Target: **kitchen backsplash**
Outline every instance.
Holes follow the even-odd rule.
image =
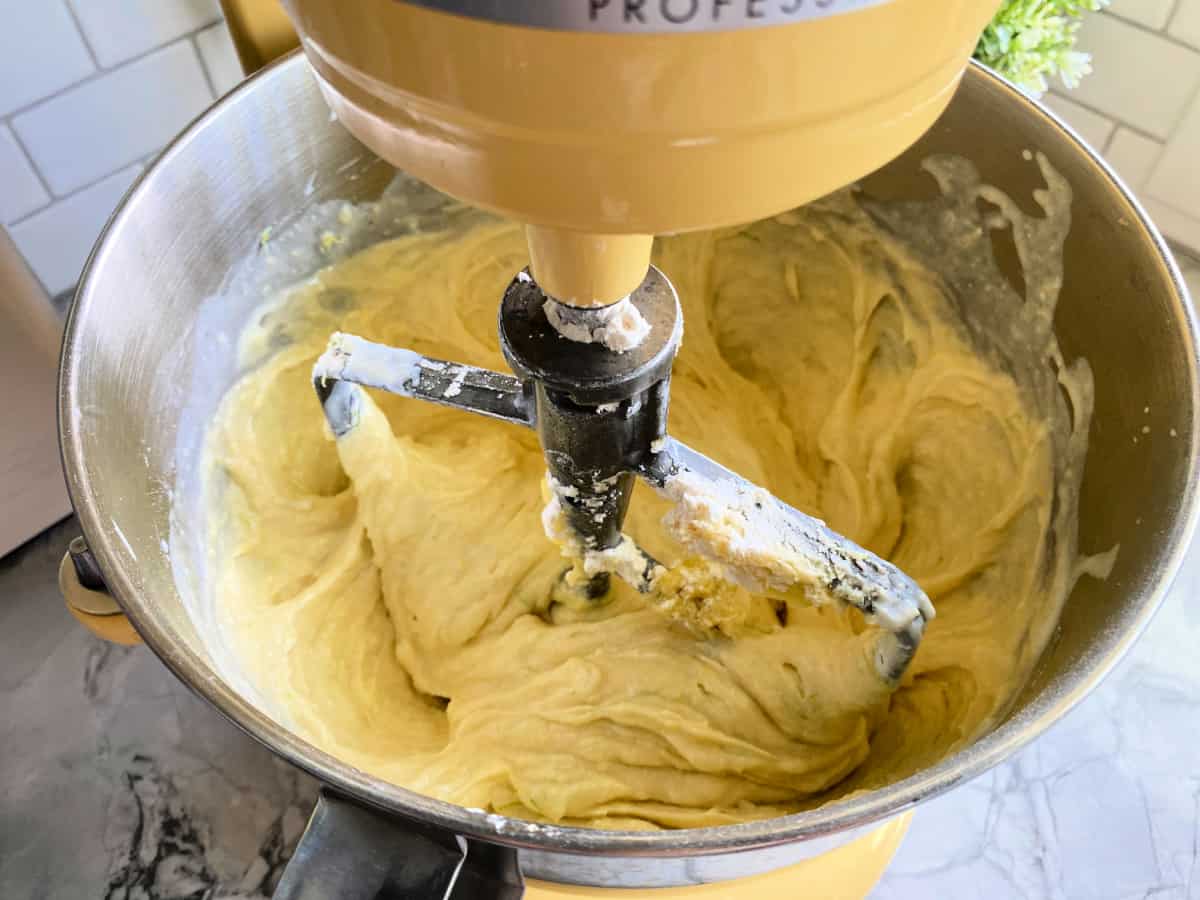
[[[141,170],[174,134],[241,79],[241,70],[215,0],[0,0],[5,25],[0,29],[0,219],[51,295],[73,286],[93,244],[110,213]]]
[[[130,184],[170,137],[242,77],[216,0],[0,0],[6,25],[0,31],[0,218],[50,294],[72,287],[105,220]],[[1095,71],[1073,92],[1057,89],[1044,100],[1105,156],[1139,196],[1163,231],[1180,244],[1200,253],[1200,0],[1114,0],[1108,12],[1088,17],[1081,34],[1081,47],[1093,54]]]
[[[1093,71],[1074,91],[1053,93],[1045,101],[1103,155],[1139,197],[1160,229],[1177,243],[1200,254],[1200,0],[1114,0],[1106,13],[1088,17],[1081,31],[1079,46],[1093,55]]]

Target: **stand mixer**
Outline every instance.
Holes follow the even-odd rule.
[[[703,586],[662,587],[666,570],[621,531],[636,476],[675,501],[675,536],[725,578],[762,593],[801,589],[810,601],[851,605],[880,630],[873,661],[882,680],[895,685],[915,652],[933,607],[916,583],[891,565],[667,435],[670,370],[684,330],[679,301],[666,275],[649,264],[653,235],[742,223],[783,211],[839,188],[894,158],[921,135],[948,103],[995,0],[656,0],[586,0],[505,3],[486,0],[368,0],[351,4],[284,0],[327,102],[346,128],[382,158],[454,197],[525,224],[530,260],[500,299],[500,346],[516,377],[337,334],[313,371],[314,384],[332,432],[339,440],[354,430],[363,384],[536,429],[544,451],[552,497],[544,517],[545,529],[572,562],[556,590],[567,603],[603,602],[614,573],[644,593],[673,593],[673,609],[701,606]],[[689,625],[708,627],[703,615],[693,613]]]
[[[1122,546],[1113,576],[1081,583],[1065,607],[1058,631],[1008,718],[973,743],[909,777],[799,813],[735,825],[651,831],[614,831],[527,821],[443,801],[372,774],[294,731],[244,680],[221,646],[198,575],[206,549],[195,458],[224,387],[239,375],[237,346],[218,339],[258,320],[261,292],[227,293],[225,283],[266,225],[292,221],[309,203],[373,203],[391,185],[424,196],[425,190],[370,155],[332,116],[305,60],[296,54],[253,77],[193,124],[140,179],[107,228],[84,274],[67,326],[59,392],[60,435],[67,480],[84,538],[63,570],[68,577],[94,555],[95,591],[114,608],[86,622],[121,620],[185,683],[280,758],[326,785],[278,896],[376,897],[385,878],[409,875],[408,896],[509,897],[527,898],[864,896],[892,857],[913,806],[984,773],[1043,732],[1093,688],[1145,626],[1174,575],[1195,524],[1197,365],[1194,317],[1162,239],[1129,194],[1087,147],[1030,99],[977,65],[969,68],[946,113],[911,151],[863,181],[865,197],[922,198],[930,187],[916,162],[946,152],[971,159],[1002,192],[1025,197],[1033,186],[1022,151],[1043,150],[1074,190],[1074,226],[1065,247],[1066,284],[1055,326],[1069,355],[1107,361],[1096,370],[1098,404],[1084,480],[1080,538],[1090,547]],[[892,118],[915,134],[937,113],[980,26],[960,7],[892,3],[826,19],[722,33],[586,34],[475,21],[494,41],[463,45],[464,56],[409,29],[400,43],[387,30],[399,17],[429,15],[427,37],[449,21],[463,29],[472,21],[388,2],[316,14],[371,12],[363,28],[335,28],[327,38],[368,45],[341,60],[404,54],[358,79],[383,92],[390,73],[421,66],[443,101],[417,104],[429,171],[438,163],[491,158],[470,141],[473,128],[508,140],[536,134],[525,118],[508,127],[488,113],[486,99],[510,101],[559,124],[542,136],[559,148],[579,146],[563,119],[600,123],[579,141],[646,148],[647,166],[659,151],[713,152],[706,191],[733,172],[749,183],[756,171],[716,164],[749,157],[720,153],[721,140],[747,134],[718,124],[755,119],[746,150],[765,147],[787,123],[845,122],[937,68],[946,91],[912,117],[897,103]],[[729,101],[739,78],[755,86],[744,106],[718,109],[691,131],[678,127],[690,104],[662,98],[699,56],[737,38],[770,45],[791,30],[814,39],[802,53],[736,57],[739,68],[703,82],[710,95]],[[379,380],[451,400],[474,393],[470,372],[430,365],[413,381],[414,357],[393,350]],[[800,167],[779,174],[780,183],[813,176],[849,157],[852,142],[793,141]],[[585,65],[585,52],[605,55],[614,88],[558,108],[545,102],[551,93],[569,102],[570,72]],[[877,60],[883,70],[872,91],[843,94],[835,73],[855,59],[854,81]],[[351,376],[371,378],[371,348],[343,338]],[[911,14],[887,20],[906,51],[898,56],[868,24],[894,7]],[[1151,402],[1155,431],[1177,437],[1129,442]],[[778,92],[800,70],[814,90],[807,100]],[[318,405],[305,391],[306,361],[294,393],[311,419]],[[591,223],[575,230],[623,235],[620,225]],[[805,195],[777,184],[778,207]],[[668,440],[652,450],[691,465]],[[488,170],[463,186],[496,190]],[[864,39],[821,47],[830,34],[854,35]],[[535,285],[545,295],[547,277],[534,265]],[[674,185],[672,166],[661,166],[662,185]],[[516,255],[495,293],[523,263]],[[545,152],[537,160],[547,174],[556,156]],[[793,115],[807,103],[821,107],[814,116]],[[781,115],[764,121],[768,100]],[[588,348],[555,336],[555,346]],[[580,196],[594,182],[578,176]],[[327,359],[337,377],[338,352]]]
[[[314,383],[335,436],[354,427],[358,383],[537,428],[554,496],[545,525],[575,563],[561,586],[584,600],[604,597],[612,572],[649,593],[665,570],[620,532],[636,474],[700,518],[675,529],[689,548],[714,561],[723,575],[757,591],[802,588],[811,600],[849,603],[885,629],[875,656],[880,675],[893,683],[902,674],[934,609],[918,586],[900,571],[666,435],[670,369],[684,328],[673,286],[649,261],[653,235],[740,223],[794,207],[847,183],[895,157],[924,131],[948,101],[993,2],[713,2],[612,3],[370,2],[348,5],[292,0],[286,4],[328,103],[348,129],[383,158],[453,196],[525,223],[531,265],[514,277],[499,307],[500,345],[517,378],[338,335],[314,371]],[[868,60],[838,73],[836,87],[828,85],[834,61],[851,55]],[[888,40],[906,52],[880,52]]]
[[[499,303],[500,344],[515,377],[337,334],[312,374],[318,396],[335,437],[353,431],[361,384],[537,429],[554,493],[547,525],[577,562],[561,586],[582,602],[600,602],[613,574],[652,592],[661,566],[621,532],[635,477],[700,513],[697,521],[734,519],[739,540],[719,547],[713,532],[690,531],[690,547],[720,562],[724,574],[758,590],[804,589],[809,598],[852,605],[880,630],[874,661],[882,678],[895,683],[914,654],[933,607],[918,586],[899,570],[667,435],[670,368],[685,329],[674,287],[649,261],[653,235],[736,224],[784,211],[844,185],[894,158],[920,136],[947,105],[995,0],[856,2],[788,0],[690,0],[511,3],[287,0],[288,8],[327,101],[345,127],[382,158],[452,196],[526,224],[531,266],[515,274]],[[281,896],[300,896],[297,874],[281,886]]]

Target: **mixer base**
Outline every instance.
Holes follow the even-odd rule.
[[[631,890],[562,885],[527,879],[524,900],[566,900],[603,897],[608,900],[701,900],[705,898],[771,900],[793,900],[800,897],[819,897],[825,900],[861,900],[871,891],[891,862],[910,825],[912,813],[907,813],[890,820],[862,837],[821,855],[767,874],[713,884],[686,887]]]

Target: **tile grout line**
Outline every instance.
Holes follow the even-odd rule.
[[[140,170],[145,168],[145,161],[140,158],[131,161],[86,183],[59,197],[55,197],[51,202],[9,223],[4,227],[13,228],[23,224],[41,213],[73,198],[85,191],[97,186],[102,182],[126,171],[131,168],[136,167]],[[159,151],[155,151],[149,158],[156,157]]]
[[[1164,139],[1164,146],[1173,140],[1184,121],[1191,113],[1194,107],[1200,106],[1200,81],[1198,81],[1182,108],[1182,112],[1177,121],[1173,123],[1165,140]]]
[[[1052,97],[1073,104],[1103,120],[1109,127],[1109,133],[1105,136],[1103,148],[1094,147],[1103,156],[1112,141],[1117,129],[1123,122],[1109,114],[1094,110],[1071,97],[1057,91],[1049,90],[1037,101],[1049,109],[1049,105],[1044,102],[1044,97]],[[1063,115],[1050,108],[1049,110],[1074,130],[1080,131]]]
[[[1194,250],[1178,241],[1171,239],[1167,239],[1171,250],[1176,256],[1183,257],[1188,264],[1187,268],[1195,268],[1200,269],[1200,250]],[[1180,265],[1181,271],[1186,267]]]
[[[1110,113],[1103,112],[1087,102],[1075,97],[1049,92],[1058,97],[1069,100],[1089,112],[1113,122],[1119,127],[1124,128],[1158,144],[1165,145],[1166,140],[1138,126],[1132,124],[1123,119],[1115,117]],[[1200,89],[1200,83],[1196,86]],[[1189,105],[1192,100],[1189,98]]]
[[[203,26],[195,31],[184,34],[162,43],[106,69],[101,69],[86,76],[43,97],[12,110],[4,115],[9,119],[14,119],[60,97],[65,93],[120,70],[143,60],[156,53],[171,48],[176,44],[189,41],[192,35],[223,20],[219,19]]]
[[[22,217],[22,219],[34,214],[39,211],[53,205],[55,199],[55,195],[48,182],[39,168],[8,117],[4,117],[0,122],[11,133],[20,153],[29,166],[39,184],[45,192],[48,199],[46,203]]]
[[[15,122],[16,118],[75,89],[115,72],[184,41],[191,44],[194,57],[198,63],[212,102],[217,96],[212,79],[195,38],[198,33],[223,22],[224,18],[218,18],[168,42],[155,46],[108,69],[99,68],[82,78],[30,103],[0,117],[0,125],[7,125],[24,158],[31,168],[39,184],[49,197],[48,201],[11,222],[7,223],[7,227],[15,226],[50,208],[60,201],[68,199],[135,163],[145,165],[145,159],[133,160],[64,193],[55,191],[21,137]],[[77,29],[82,30],[67,0],[60,0],[67,8]],[[158,148],[146,158],[154,158],[162,148]],[[85,42],[88,52],[92,53],[90,46]]]
[[[1148,178],[1147,184],[1143,189],[1144,193],[1147,198],[1168,208],[1182,217],[1200,225],[1200,218],[1197,217],[1195,210],[1185,210],[1178,206],[1171,200],[1165,199],[1151,192],[1148,187]]]
[[[1162,143],[1164,154],[1160,154],[1144,180],[1142,188],[1146,196],[1163,204],[1179,214],[1192,221],[1200,223],[1200,217],[1195,210],[1185,210],[1176,205],[1175,201],[1161,197],[1150,189],[1150,183],[1162,162],[1165,151],[1184,121],[1190,113],[1193,107],[1200,103],[1200,84],[1196,84],[1184,107],[1183,113],[1172,126],[1167,137]]]
[[[1140,25],[1144,29],[1156,34],[1165,35],[1170,24],[1173,16],[1181,0],[1169,0],[1170,5],[1168,8],[1166,17],[1162,26],[1157,28],[1139,23],[1137,20],[1129,18],[1119,12],[1113,10],[1109,7],[1104,8],[1103,12],[1122,21],[1136,26]]]
[[[1116,120],[1116,130],[1123,130],[1152,143],[1158,145],[1161,149],[1165,148],[1165,141],[1123,121]]]
[[[1193,269],[1200,275],[1200,230],[1187,229],[1187,238],[1179,238],[1167,232],[1165,228],[1159,225],[1156,216],[1158,210],[1164,210],[1182,218],[1195,227],[1196,221],[1180,215],[1174,207],[1154,197],[1147,197],[1141,202],[1144,207],[1173,253],[1177,256],[1186,256]],[[1199,240],[1192,245],[1192,239]],[[1184,266],[1180,265],[1181,271]]]
[[[1183,111],[1177,121],[1173,123],[1165,140],[1161,141],[1163,152],[1154,163],[1143,182],[1142,190],[1147,197],[1165,205],[1180,215],[1192,221],[1200,223],[1200,217],[1195,210],[1184,210],[1173,201],[1159,196],[1150,189],[1150,183],[1162,162],[1163,156],[1169,145],[1194,107],[1200,105],[1200,82],[1194,88],[1183,107]]]
[[[104,73],[100,70],[95,70],[80,78],[37,99],[15,108],[4,114],[5,119],[11,121],[17,117],[45,103],[55,99],[93,80]]]
[[[1098,153],[1107,163],[1107,156],[1114,141],[1119,126],[1114,121],[1114,126],[1110,131],[1105,140],[1103,148],[1098,148]]]
[[[1184,212],[1173,204],[1143,190],[1142,194],[1138,198],[1143,208],[1162,236],[1173,248],[1183,247],[1192,256],[1200,255],[1200,244],[1197,245],[1195,251],[1191,250],[1189,245],[1183,239],[1172,237],[1157,220],[1152,206],[1166,210],[1192,224],[1200,225],[1200,219],[1196,218],[1193,212]]]
[[[199,63],[210,94],[210,99],[215,101],[218,97],[214,79],[198,43],[199,30],[189,35],[188,39],[192,46],[195,55]]]
[[[1163,40],[1177,47],[1188,51],[1193,54],[1200,55],[1200,48],[1186,42],[1170,34],[1165,30],[1155,30],[1138,22],[1123,18],[1113,13],[1105,11],[1101,14],[1146,34]]]
[[[1162,30],[1163,33],[1168,33],[1174,21],[1182,6],[1183,0],[1172,0],[1165,23]]]
[[[73,24],[97,72],[104,72],[104,67],[100,64],[98,56],[91,44],[74,8],[69,0],[60,0]]]

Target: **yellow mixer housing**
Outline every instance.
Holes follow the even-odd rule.
[[[948,103],[996,0],[368,0],[284,0],[327,99],[345,126],[379,156],[456,198],[527,224],[534,278],[558,301],[579,306],[609,304],[629,294],[647,273],[652,235],[748,222],[805,203],[871,172],[905,150],[932,124]]]

